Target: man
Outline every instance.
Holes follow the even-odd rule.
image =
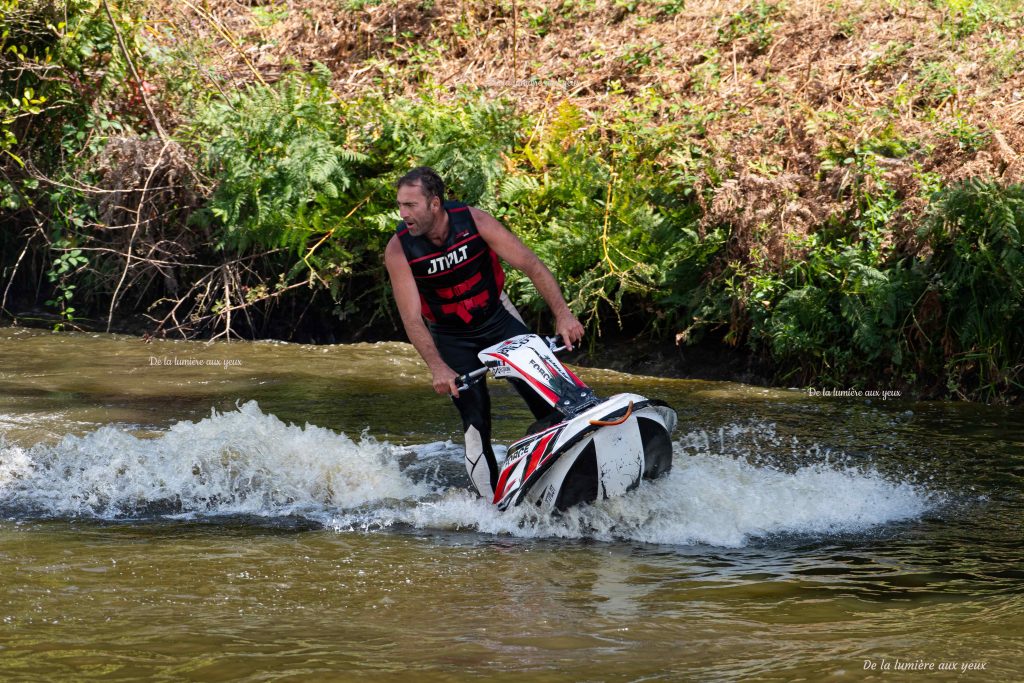
[[[545,300],[555,316],[555,329],[569,349],[583,337],[583,327],[570,311],[551,272],[528,247],[485,211],[456,202],[445,202],[444,182],[432,168],[418,166],[397,181],[397,200],[401,220],[385,251],[385,262],[406,334],[431,371],[434,390],[440,394],[450,394],[461,415],[465,432],[467,472],[480,495],[492,501],[499,469],[490,442],[490,398],[483,380],[460,393],[456,384],[457,376],[481,367],[477,352],[510,337],[530,332],[502,289],[505,277],[499,258],[527,275]],[[517,389],[537,418],[548,416],[553,409],[526,387],[518,384]]]

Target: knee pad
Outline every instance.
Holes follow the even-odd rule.
[[[475,426],[469,426],[465,433],[465,460],[468,474],[479,495],[485,498],[489,502],[494,500],[494,487],[493,480],[496,475],[496,465],[494,457],[485,447],[481,434]]]

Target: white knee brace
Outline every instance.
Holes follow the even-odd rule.
[[[484,453],[482,438],[476,427],[470,426],[465,433],[465,456],[467,471],[472,482],[480,496],[491,502],[494,496],[491,480],[492,475],[488,459]]]

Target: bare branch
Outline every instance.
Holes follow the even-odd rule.
[[[145,197],[149,184],[160,165],[160,161],[168,147],[172,144],[170,140],[166,140],[152,167],[145,183],[142,189],[142,193],[136,213],[136,221],[127,249],[125,265],[120,279],[111,298],[106,331],[110,333],[113,317],[113,313],[119,299],[119,293],[131,265],[134,242],[138,234],[143,208],[145,204]]]
[[[24,257],[28,251],[35,236],[43,232],[42,227],[37,225],[33,232],[26,241],[25,245],[18,258],[11,272],[11,275],[5,288],[3,297],[0,301],[0,311],[6,311],[6,305],[9,291],[13,283],[18,270]]]
[[[161,140],[167,143],[169,139],[162,126],[159,119],[152,108],[146,93],[145,83],[139,75],[134,63],[128,51],[119,27],[112,15],[107,0],[101,0],[103,7],[108,18],[115,33],[119,47],[137,83],[142,100],[147,111]]]

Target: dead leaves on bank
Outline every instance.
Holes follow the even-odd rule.
[[[165,40],[206,41],[218,54],[217,87],[232,87],[257,79],[274,80],[283,70],[322,62],[332,69],[337,96],[357,99],[369,89],[408,96],[430,81],[450,93],[463,86],[517,101],[522,110],[541,114],[568,100],[586,114],[587,125],[599,125],[604,116],[633,116],[641,107],[654,124],[669,124],[687,117],[700,120],[680,145],[697,144],[711,157],[718,179],[706,220],[726,222],[735,228],[730,256],[742,259],[753,231],[773,259],[783,258],[789,248],[785,235],[811,232],[827,218],[856,210],[847,169],[831,169],[823,162],[829,155],[857,149],[881,135],[914,142],[906,156],[879,158],[883,175],[907,200],[908,222],[926,205],[917,177],[932,172],[951,182],[975,174],[1015,183],[1024,180],[1024,48],[1021,24],[984,23],[968,32],[961,17],[939,3],[866,0],[838,3],[796,0],[780,4],[734,0],[599,0],[594,2],[378,0],[209,0],[199,3],[156,0],[150,4]],[[967,133],[976,134],[977,145],[963,144]]]

